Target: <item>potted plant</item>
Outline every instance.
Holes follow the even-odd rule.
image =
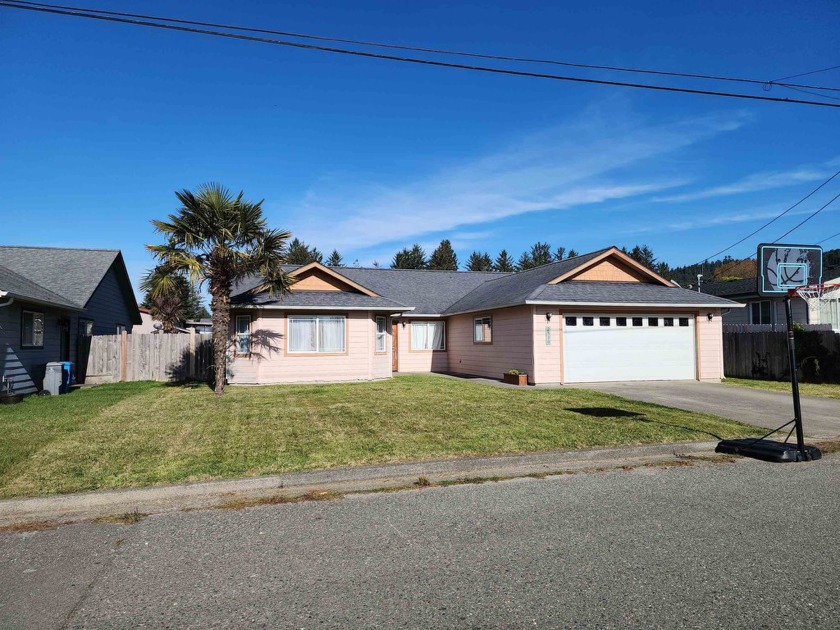
[[[528,375],[519,371],[515,369],[510,369],[503,375],[503,379],[505,383],[510,384],[521,386],[526,386],[528,383]]]

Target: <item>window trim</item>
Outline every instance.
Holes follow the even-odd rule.
[[[492,345],[493,341],[493,319],[492,315],[485,315],[473,318],[473,345]],[[476,340],[476,323],[484,320],[488,320],[488,324],[490,339],[488,340]],[[483,322],[482,327],[483,329]]]
[[[408,335],[408,348],[409,352],[418,353],[430,353],[439,352],[437,353],[447,352],[447,322],[443,319],[435,320],[410,320],[408,323],[409,334]],[[413,324],[417,323],[441,323],[443,326],[443,349],[413,349]]]
[[[287,314],[284,318],[285,341],[283,345],[284,349],[284,356],[295,357],[315,357],[344,356],[348,355],[349,321],[350,319],[347,313],[335,313],[324,312],[308,314],[296,313]],[[296,318],[303,318],[306,317],[312,317],[316,318],[323,317],[342,317],[344,320],[344,350],[340,352],[329,352],[293,351],[289,349],[289,345],[290,337],[289,333],[291,321]]]
[[[250,357],[252,353],[253,335],[253,318],[251,314],[238,314],[234,316],[234,357]],[[247,318],[249,322],[248,329],[248,346],[249,350],[248,353],[239,353],[239,335],[245,333],[239,333],[238,329],[239,319]]]
[[[772,325],[774,317],[774,304],[772,300],[757,300],[750,303],[750,323],[757,325]],[[767,313],[769,321],[765,322],[760,321],[758,322],[754,321],[754,308],[758,306],[759,316],[759,320],[763,319],[762,316],[762,304],[767,304],[768,311]]]
[[[46,328],[46,317],[44,311],[36,311],[29,309],[21,309],[20,344],[21,349],[43,349],[44,347]],[[41,344],[28,344],[24,342],[24,320],[27,313],[34,315],[40,315],[41,321]],[[34,322],[35,320],[33,316],[33,342],[34,340]]]
[[[386,355],[388,352],[388,345],[387,341],[388,333],[388,318],[385,316],[377,315],[374,319],[374,343],[375,341],[374,349],[374,353],[378,355]],[[379,333],[379,321],[383,320],[383,331]],[[378,350],[380,337],[382,341],[383,350]]]

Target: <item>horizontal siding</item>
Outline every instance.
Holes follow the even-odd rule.
[[[561,372],[562,360],[562,318],[558,313],[557,308],[545,307],[537,307],[533,315],[533,340],[534,358],[533,381],[538,384],[543,383],[560,383],[562,376]],[[551,313],[551,319],[546,321],[546,314]]]
[[[533,381],[533,355],[532,348],[533,320],[531,307],[519,307],[472,314],[449,317],[449,372],[474,375],[498,379],[509,369],[515,369],[529,374],[529,380]],[[492,344],[477,344],[473,342],[473,332],[474,318],[488,316],[492,316]]]
[[[448,337],[449,333],[449,323],[446,324],[446,351],[411,351],[410,337],[411,333],[411,320],[406,319],[399,322],[398,340],[398,372],[428,373],[435,372],[444,373],[449,371]],[[415,321],[424,321],[420,319]]]
[[[86,305],[85,312],[80,316],[94,321],[93,330],[93,335],[115,335],[117,325],[123,326],[131,333],[132,325],[129,308],[120,287],[113,265],[106,274]]]
[[[698,358],[699,380],[718,381],[724,376],[723,369],[723,347],[722,318],[719,310],[710,311],[713,315],[713,320],[709,320],[705,312],[698,315],[696,319],[698,347]]]
[[[11,380],[16,393],[34,393],[42,389],[46,363],[60,360],[60,340],[59,319],[67,314],[61,311],[40,306],[31,306],[16,300],[9,306],[0,309],[0,378],[7,377]],[[21,319],[23,310],[31,310],[44,313],[44,347],[35,349],[21,349]]]

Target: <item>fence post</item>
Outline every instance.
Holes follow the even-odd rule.
[[[196,345],[196,332],[194,328],[189,328],[189,350],[188,377],[190,379],[194,379],[196,375],[196,364],[197,360]]]
[[[128,353],[128,344],[127,331],[123,329],[121,332],[120,357],[120,381],[124,383],[127,379]]]

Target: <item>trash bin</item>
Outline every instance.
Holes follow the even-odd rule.
[[[64,378],[64,369],[63,362],[49,362],[46,366],[43,389],[53,395],[58,395],[61,393],[62,385]]]
[[[70,386],[75,383],[75,377],[73,368],[74,366],[73,362],[67,361],[63,361],[63,372],[62,389],[61,393],[68,393],[70,390]]]

